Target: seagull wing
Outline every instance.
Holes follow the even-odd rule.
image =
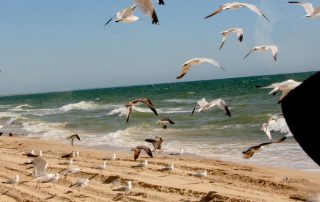
[[[208,103],[205,98],[203,98],[196,103],[201,107],[203,107],[207,105]]]
[[[75,134],[75,137],[80,141],[81,141],[80,136],[77,134]]]
[[[250,50],[247,55],[246,55],[242,58],[244,59],[249,56],[252,52],[256,51],[256,49],[254,48]]]
[[[118,18],[126,18],[130,16],[133,16],[134,11],[137,6],[137,4],[135,4],[133,5],[128,8],[124,9],[121,11],[120,12],[120,16],[119,14]]]
[[[221,6],[212,13],[205,17],[205,19],[206,19],[215,15],[223,11],[224,9],[224,5]]]
[[[302,6],[305,10],[307,14],[308,15],[312,14],[314,11],[313,5],[311,3],[307,2],[290,1],[289,1],[288,3],[294,4]]]
[[[152,19],[152,24],[159,24],[158,18],[152,2],[152,0],[135,0],[135,1],[142,12],[146,14],[147,15],[149,15]]]
[[[224,34],[223,34],[222,38],[222,42],[219,48],[221,51],[222,47],[223,47],[228,35],[228,33]]]
[[[243,38],[243,31],[240,27],[239,29],[235,29],[235,31],[237,35],[239,41],[242,42]]]
[[[117,16],[115,15],[109,19],[105,24],[104,26],[106,26]]]
[[[192,59],[183,64],[183,67],[178,77],[175,78],[179,79],[186,75],[186,74],[190,69],[194,63],[195,61],[196,60]]]
[[[139,156],[141,152],[141,149],[135,148],[134,151],[134,160],[136,160]]]
[[[200,63],[206,62],[216,66],[220,68],[221,70],[225,70],[218,62],[210,58],[201,58],[200,61]]]
[[[241,3],[239,4],[245,7],[246,7],[260,16],[264,17],[266,20],[270,22],[270,21],[262,11],[254,5],[253,4],[245,3]]]
[[[161,5],[165,5],[165,2],[162,0],[158,0],[158,4]]]
[[[155,151],[157,148],[157,141],[153,139],[145,139],[146,142],[152,143],[153,147],[154,145]]]
[[[172,120],[166,117],[164,118],[162,118],[161,121],[166,121],[170,123],[171,124],[175,124]]]
[[[278,50],[277,46],[273,45],[268,47],[270,49],[271,49],[273,56],[273,57],[276,62],[278,54]]]
[[[271,132],[269,128],[267,123],[263,123],[262,128],[261,128],[265,133],[268,137],[270,141],[272,141],[272,137]]]
[[[46,174],[47,164],[48,166],[47,161],[40,157],[38,157],[33,160],[34,167],[33,168],[33,177],[37,178],[41,176],[45,176]]]
[[[128,110],[126,122],[127,124],[129,121],[129,119],[132,111],[132,107],[131,104],[128,108]]]
[[[136,147],[139,149],[141,149],[145,150],[146,153],[151,157],[153,157],[153,155],[150,148],[146,146],[141,145]]]
[[[216,106],[223,110],[226,115],[230,117],[231,117],[231,114],[227,106],[226,102],[222,99],[218,98],[220,99],[215,100],[211,102],[210,103],[209,109],[210,108]]]

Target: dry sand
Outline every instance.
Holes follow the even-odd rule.
[[[168,201],[296,201],[315,201],[320,193],[320,174],[290,169],[282,169],[240,164],[214,160],[201,159],[193,157],[175,157],[156,154],[154,158],[148,158],[144,151],[137,161],[133,161],[133,154],[116,152],[120,160],[108,162],[107,169],[101,172],[93,168],[100,164],[105,156],[111,157],[113,152],[75,146],[74,148],[64,143],[17,137],[0,137],[0,181],[4,181],[9,178],[13,178],[16,174],[20,174],[22,182],[14,188],[5,184],[0,183],[0,201]],[[42,184],[41,189],[36,189],[31,174],[30,166],[22,165],[28,158],[22,154],[33,150],[41,149],[43,153],[43,158],[47,160],[49,164],[48,173],[55,173],[60,172],[67,166],[58,164],[64,161],[59,157],[74,150],[80,150],[80,156],[75,158],[74,165],[82,169],[81,174],[69,175],[66,179],[62,177],[54,188],[51,183]],[[127,195],[118,191],[114,191],[111,182],[118,177],[123,184],[129,180],[133,181],[133,190]],[[91,179],[88,187],[80,188],[68,188],[74,182],[81,177]],[[208,177],[203,179],[201,184],[199,179],[189,175],[205,169],[208,171]],[[162,167],[172,162],[175,164],[176,170],[171,173],[159,171]],[[132,167],[144,159],[149,159],[149,166],[144,170]]]

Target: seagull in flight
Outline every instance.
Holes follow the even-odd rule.
[[[291,1],[288,2],[288,3],[297,5],[301,6],[305,9],[306,13],[307,14],[303,17],[319,18],[320,16],[320,7],[318,7],[314,9],[313,5],[311,3],[307,2]]]
[[[152,143],[153,147],[154,147],[154,151],[158,151],[162,149],[161,148],[163,140],[161,137],[156,136],[156,138],[154,139],[145,139],[146,142]]]
[[[243,38],[243,29],[239,28],[231,28],[227,30],[226,30],[222,32],[221,31],[222,37],[222,42],[219,49],[221,50],[224,45],[225,42],[229,34],[234,33],[236,33],[237,36],[239,41],[242,42]]]
[[[212,59],[208,58],[195,58],[191,59],[187,61],[183,64],[183,67],[178,77],[175,78],[179,79],[186,75],[186,74],[190,69],[193,65],[195,65],[199,64],[204,63],[204,62],[209,63],[216,66],[222,70],[225,70],[218,62]]]
[[[131,151],[134,151],[134,160],[136,160],[139,156],[141,152],[141,150],[143,150],[151,157],[153,157],[153,155],[150,148],[146,146],[140,145],[141,146],[137,146],[131,149]]]
[[[256,46],[252,49],[249,51],[247,55],[245,55],[243,59],[244,59],[249,56],[252,52],[259,51],[264,51],[271,50],[273,57],[274,61],[278,60],[277,59],[278,53],[278,47],[275,45],[265,45],[261,46]]]
[[[131,101],[130,102],[126,104],[126,109],[127,107],[128,111],[126,122],[128,123],[132,110],[132,107],[140,103],[142,103],[146,105],[146,106],[150,108],[151,112],[152,110],[157,117],[158,115],[154,105],[150,99],[146,98],[141,98],[139,99],[138,99]]]
[[[135,4],[118,12],[111,18],[106,22],[104,26],[106,26],[115,18],[116,18],[115,22],[129,23],[133,23],[139,20],[140,20],[140,18],[136,16],[132,15],[134,14],[134,11],[137,6],[137,4]]]
[[[253,4],[237,2],[233,2],[231,3],[226,3],[222,5],[212,13],[205,17],[205,19],[206,19],[215,15],[225,10],[233,10],[245,7],[249,9],[254,12],[260,16],[264,17],[267,21],[270,21],[262,11],[254,5]]]
[[[66,138],[71,140],[71,144],[73,148],[73,143],[76,138],[77,140],[81,141],[80,136],[78,134],[74,134]]]
[[[273,143],[271,142],[266,142],[255,146],[253,146],[247,149],[247,150],[242,152],[243,156],[243,158],[247,159],[252,157],[256,151],[257,152],[259,151],[263,148],[262,147]]]
[[[150,16],[152,20],[152,24],[154,24],[159,25],[159,21],[155,10],[153,5],[152,0],[134,0],[137,5],[141,11],[145,14]],[[164,5],[164,1],[163,0],[159,0],[157,4]]]
[[[202,112],[207,111],[217,106],[218,107],[223,110],[226,115],[230,117],[231,117],[231,114],[226,103],[223,99],[220,98],[212,101],[211,102],[207,102],[205,98],[203,98],[197,102],[197,106],[195,106],[192,112],[192,116],[194,113],[195,112]],[[195,108],[199,107],[198,108],[198,109]]]
[[[168,128],[166,127],[171,124],[171,125],[175,124],[172,120],[166,117],[165,118],[161,118],[159,121],[159,124],[163,126],[161,127],[164,129]]]

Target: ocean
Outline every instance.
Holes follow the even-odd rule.
[[[0,96],[0,131],[7,133],[11,132],[48,140],[60,140],[67,143],[66,137],[77,132],[83,140],[74,144],[92,147],[125,149],[129,151],[131,147],[143,144],[148,145],[143,139],[161,136],[164,140],[163,147],[169,152],[175,152],[184,149],[185,153],[202,157],[237,162],[298,169],[312,171],[319,171],[319,167],[305,154],[293,137],[289,137],[283,144],[273,144],[264,148],[249,159],[244,159],[241,152],[254,145],[268,141],[267,137],[261,129],[262,124],[268,121],[269,117],[281,111],[281,106],[277,103],[280,95],[273,96],[268,94],[271,89],[257,89],[256,85],[266,86],[276,82],[292,79],[302,81],[311,76],[313,72],[304,73],[284,74],[214,80],[160,84],[73,91],[10,96]],[[150,98],[156,107],[159,117],[168,117],[176,123],[164,130],[158,123],[159,118],[154,115],[149,109],[142,105],[135,107],[131,115],[130,121],[126,124],[125,110],[124,106],[127,102],[137,98]],[[233,117],[227,117],[219,108],[203,113],[196,113],[191,116],[191,112],[197,101],[203,98],[209,101],[219,98],[225,99]],[[279,132],[272,132],[275,140],[287,134]]]

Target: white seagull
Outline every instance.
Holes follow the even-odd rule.
[[[320,7],[318,7],[314,9],[313,5],[311,3],[307,2],[291,1],[290,1],[287,3],[299,5],[303,7],[305,9],[306,13],[307,14],[303,17],[319,18],[320,16]]]
[[[136,16],[133,15],[134,11],[137,6],[135,3],[134,5],[133,5],[118,12],[117,12],[115,16],[114,16],[106,22],[104,26],[108,25],[112,20],[116,17],[115,23],[116,22],[129,23],[133,23],[139,20],[140,20],[140,18]]]
[[[1,182],[4,184],[8,184],[12,185],[12,187],[13,189],[16,184],[17,186],[20,180],[20,175],[16,175],[15,178],[9,179],[7,181]]]
[[[117,158],[115,152],[112,156],[113,157],[107,158],[107,157],[102,160],[106,160],[115,161]]]
[[[155,10],[153,5],[152,0],[134,0],[140,9],[143,13],[150,16],[152,20],[152,24],[159,24],[159,21]],[[163,0],[159,0],[158,3],[160,4],[164,4]]]
[[[106,169],[107,165],[107,162],[105,161],[104,160],[102,164],[95,167],[95,168],[99,170],[103,170]]]
[[[182,78],[190,69],[193,65],[194,65],[200,64],[206,62],[216,66],[222,70],[225,70],[218,62],[212,59],[208,58],[195,58],[191,59],[187,61],[183,64],[183,67],[178,77],[175,78],[179,79]]]
[[[275,45],[265,45],[261,46],[256,46],[252,49],[249,51],[247,55],[245,55],[243,59],[244,59],[248,56],[253,52],[258,51],[264,51],[271,50],[273,57],[274,61],[278,60],[277,59],[278,53],[278,47]]]
[[[89,180],[90,179],[82,178],[78,180],[75,182],[76,183],[70,185],[69,187],[75,187],[73,186],[78,187],[80,187],[78,188],[83,187],[84,187],[88,186]]]
[[[132,187],[132,183],[133,182],[129,181],[128,180],[127,185],[124,186],[116,189],[113,189],[113,191],[124,191],[125,193],[125,195],[129,193],[131,191]]]
[[[39,177],[33,180],[33,181],[37,182],[37,186],[36,186],[39,190],[40,188],[40,183],[47,183],[52,182],[53,184],[53,188],[55,185],[55,181],[56,183],[59,179],[59,174],[57,173],[55,174],[47,174]]]
[[[224,45],[225,42],[229,34],[234,33],[236,33],[237,36],[239,41],[242,42],[243,38],[243,29],[239,28],[231,28],[227,30],[226,30],[222,32],[221,31],[222,37],[222,42],[219,49],[221,50]]]
[[[160,171],[167,171],[171,172],[175,169],[174,164],[175,163],[171,163],[170,165],[163,167],[165,168],[160,169]]]
[[[237,2],[234,2],[230,3],[226,3],[222,5],[212,13],[205,17],[205,19],[213,16],[225,10],[233,9],[232,10],[238,9],[244,7],[248,8],[249,9],[254,12],[260,16],[264,17],[266,20],[270,21],[262,11],[254,5],[253,4]]]
[[[192,176],[194,176],[200,178],[206,178],[207,176],[207,170],[202,171],[204,172],[200,172],[192,174]],[[202,180],[200,179],[201,184],[202,182]]]
[[[184,153],[184,149],[180,149],[180,151],[175,153],[170,153],[170,155],[175,155],[176,156],[185,154]]]
[[[210,102],[208,102],[204,99],[206,98],[203,98],[197,102],[197,106],[195,106],[192,112],[193,115],[195,111],[196,112],[204,112],[209,110],[217,106],[218,107],[223,110],[226,115],[230,117],[231,117],[231,114],[226,103],[223,99],[220,98],[212,101]],[[199,107],[198,108],[198,109],[195,108]]]
[[[139,168],[143,168],[143,169],[147,167],[148,165],[148,160],[143,160],[142,162],[135,166],[132,167]]]
[[[280,91],[282,91],[282,94],[280,98],[279,99],[279,104],[283,98],[292,90],[301,84],[302,82],[295,81],[295,80],[290,79],[285,81],[284,81],[280,83],[274,83],[268,86],[261,88],[273,88],[273,90],[268,93],[273,95],[275,95]]]

